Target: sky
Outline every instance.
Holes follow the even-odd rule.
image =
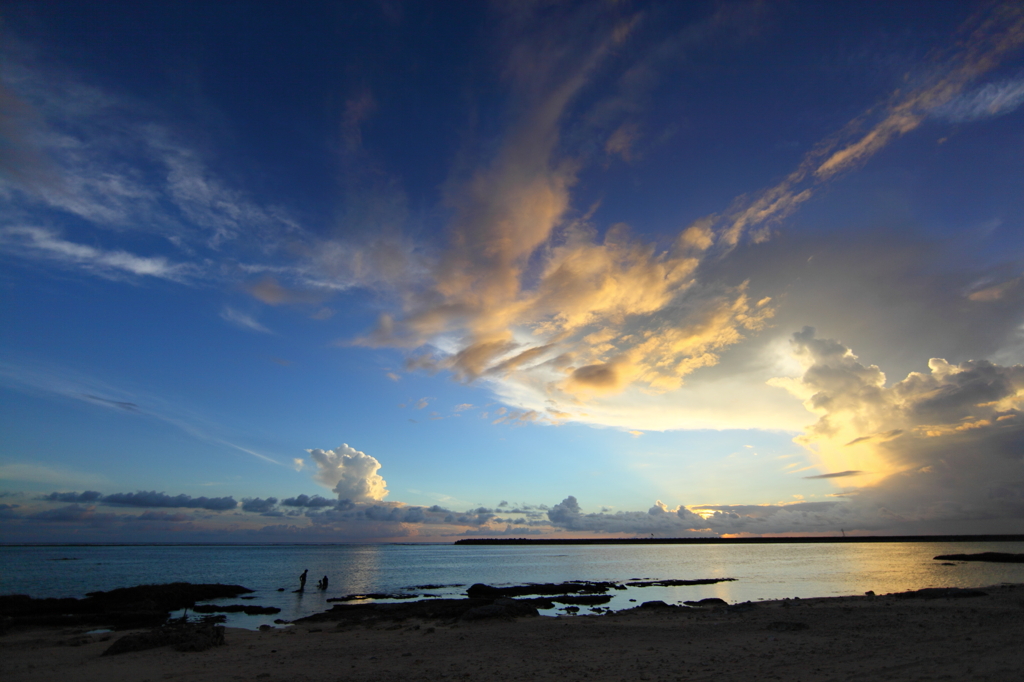
[[[588,537],[1024,533],[1024,8],[1016,2],[403,2],[5,2],[0,22],[0,542],[449,542],[465,537]]]

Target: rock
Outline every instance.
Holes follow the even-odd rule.
[[[237,613],[241,612],[247,615],[270,615],[278,613],[282,610],[276,607],[265,607],[254,605],[219,605],[203,604],[192,607],[193,612],[198,613]]]
[[[940,555],[933,558],[934,560],[955,561],[975,561],[986,562],[1009,563],[1024,563],[1024,553],[1019,554],[995,552],[982,552],[984,553]]]
[[[219,625],[181,623],[179,622],[146,632],[129,634],[115,641],[102,655],[106,656],[173,645],[177,651],[201,651],[224,644],[224,627]]]
[[[496,617],[509,618],[532,615],[539,615],[536,609],[529,605],[521,603],[515,600],[506,598],[499,598],[492,604],[470,608],[461,614],[460,619],[469,621]]]
[[[577,605],[599,605],[608,603],[612,599],[611,595],[563,595],[552,597],[550,601],[562,604]]]
[[[105,592],[91,592],[83,599],[34,599],[26,595],[14,595],[0,596],[0,619],[12,625],[53,625],[66,627],[84,625],[105,625],[120,629],[157,626],[166,622],[171,611],[191,607],[198,601],[233,597],[253,591],[239,585],[171,583],[121,588]]]
[[[728,606],[727,602],[719,598],[707,598],[695,601],[685,601],[684,603],[689,606],[703,608],[707,608],[723,606]]]
[[[731,578],[715,578],[713,579],[675,580],[630,581],[625,584],[631,587],[638,587],[659,586],[663,587],[676,586],[689,586],[715,584],[721,582],[734,581],[737,579]]]
[[[500,597],[513,597],[535,595],[561,595],[573,593],[594,594],[602,594],[616,587],[614,582],[569,581],[564,583],[531,584],[502,587],[495,587],[484,584],[475,584],[468,588],[466,594],[472,598],[485,598],[494,599]]]
[[[902,599],[925,599],[948,598],[966,598],[987,596],[987,593],[979,590],[949,587],[951,588],[928,588],[889,595]]]
[[[650,601],[644,602],[637,608],[647,609],[664,608],[677,608],[670,605],[663,601],[659,600]]]

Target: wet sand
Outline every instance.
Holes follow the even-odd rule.
[[[0,679],[10,682],[68,679],[84,682],[156,682],[165,680],[301,682],[455,680],[787,680],[1016,680],[1024,677],[1024,585],[982,588],[988,596],[968,598],[901,599],[894,596],[866,596],[760,602],[747,607],[697,609],[643,608],[601,616],[531,617],[449,623],[416,621],[367,626],[327,622],[258,632],[228,628],[225,645],[201,652],[178,652],[168,647],[105,657],[100,656],[123,632],[89,635],[80,630],[36,629],[11,631],[0,637]]]

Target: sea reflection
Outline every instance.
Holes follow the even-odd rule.
[[[177,582],[240,584],[255,590],[250,601],[223,601],[281,608],[281,613],[271,616],[229,615],[227,624],[252,628],[278,620],[290,620],[332,608],[329,599],[354,594],[402,592],[440,597],[461,596],[473,582],[494,585],[564,582],[574,580],[626,582],[632,580],[735,578],[735,582],[693,586],[632,588],[612,591],[608,606],[615,611],[658,599],[670,604],[716,597],[732,603],[762,599],[801,598],[862,594],[870,589],[878,594],[930,587],[977,587],[1005,582],[1024,583],[1024,564],[958,563],[950,567],[931,558],[939,554],[997,552],[1024,553],[1024,543],[892,543],[846,544],[510,546],[386,545],[264,546],[83,546],[27,547],[0,546],[0,594],[27,594],[37,597],[83,597],[87,592],[143,584]],[[300,572],[310,569],[305,593],[297,593]],[[316,582],[325,574],[331,579],[328,591],[316,590]],[[443,585],[441,589],[410,589],[422,585]]]

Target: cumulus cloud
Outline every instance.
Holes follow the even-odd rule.
[[[39,499],[54,502],[69,502],[73,503],[80,502],[86,503],[99,501],[102,497],[102,494],[95,491],[85,491],[81,493],[73,492],[54,492],[42,497]]]
[[[298,507],[318,508],[327,507],[331,507],[336,505],[336,500],[331,500],[318,495],[309,496],[304,494],[301,494],[296,497],[286,498],[281,501],[281,506]]]
[[[168,507],[197,508],[220,511],[237,508],[237,502],[231,497],[209,498],[204,496],[196,498],[183,494],[172,497],[163,492],[149,491],[140,491],[133,493],[117,493],[105,496],[102,504],[135,507]]]
[[[241,502],[241,507],[243,511],[248,512],[263,513],[273,511],[279,499],[273,497],[269,497],[264,499],[258,498],[243,498]]]
[[[568,496],[561,502],[550,509],[547,513],[548,519],[553,526],[571,531],[640,534],[653,534],[661,536],[679,537],[711,534],[704,519],[682,507],[670,509],[659,500],[646,512],[628,512],[630,511],[587,513],[583,512],[575,496]]]
[[[387,495],[386,482],[377,472],[382,466],[375,458],[344,444],[333,450],[312,449],[307,450],[318,468],[313,478],[318,482],[332,489],[338,496],[338,500],[348,500],[352,502],[368,502],[382,500]]]
[[[810,327],[792,336],[793,351],[805,366],[803,376],[777,379],[771,382],[801,398],[808,410],[819,416],[798,438],[825,472],[820,478],[856,477],[851,504],[838,508],[872,526],[974,521],[984,518],[1011,525],[1024,516],[1024,365],[1003,366],[984,360],[968,361],[955,365],[937,357],[928,361],[929,372],[914,372],[890,386],[878,366],[864,364],[851,350],[835,339],[819,339]]]

